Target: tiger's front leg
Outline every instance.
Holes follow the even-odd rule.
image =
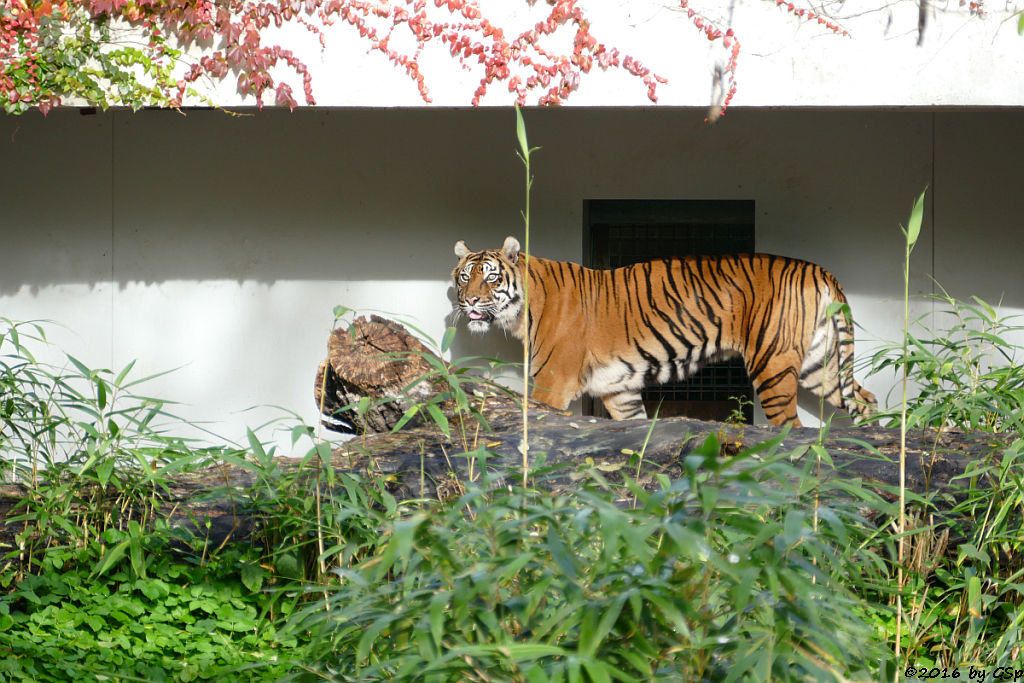
[[[530,398],[548,405],[558,410],[566,410],[570,404],[580,393],[578,383],[572,381],[570,375],[557,373],[549,368],[543,368],[531,378]]]
[[[566,410],[574,397],[568,393],[563,391],[556,391],[535,385],[531,390],[529,398],[543,403],[557,410]]]
[[[603,396],[602,401],[611,418],[615,420],[636,419],[647,419],[647,414],[640,392],[623,391],[618,393]]]

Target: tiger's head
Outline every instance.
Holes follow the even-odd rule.
[[[519,267],[520,245],[516,238],[508,236],[501,249],[470,251],[463,240],[457,241],[454,251],[459,260],[452,273],[457,299],[457,310],[468,318],[468,327],[472,332],[483,333],[494,323],[505,329],[514,331],[522,309],[521,276]]]

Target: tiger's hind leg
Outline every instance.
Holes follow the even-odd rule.
[[[602,401],[611,418],[615,420],[634,419],[647,419],[647,414],[640,392],[623,391],[618,393],[602,396]]]
[[[831,318],[820,321],[816,327],[811,343],[801,368],[800,384],[833,407],[845,411],[859,420],[869,417],[875,412],[877,401],[873,393],[863,388],[853,377],[853,335],[846,317],[841,313],[836,313]]]
[[[837,368],[832,368],[831,379],[827,373],[825,377],[811,375],[801,379],[801,385],[836,409],[845,411],[853,417],[860,421],[873,415],[877,407],[877,400],[873,393],[867,390],[852,378],[852,373],[848,373],[848,380],[841,379],[837,373],[841,371]]]
[[[854,380],[854,401],[846,401],[847,411],[861,422],[874,415],[877,409],[877,399],[873,393],[865,389],[858,383]]]
[[[802,426],[797,414],[797,396],[799,381],[797,367],[782,357],[774,357],[758,372],[748,372],[766,417],[773,425],[783,425],[791,422],[795,428]]]

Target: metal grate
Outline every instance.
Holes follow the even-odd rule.
[[[754,202],[750,200],[590,200],[584,202],[584,253],[589,267],[606,269],[672,256],[754,253]],[[753,389],[741,359],[731,359],[706,367],[685,382],[648,387],[643,390],[643,400],[650,406],[663,405],[661,415],[678,414],[723,419],[741,404],[748,422],[752,420]],[[600,402],[588,401],[585,406],[590,414],[595,414]]]

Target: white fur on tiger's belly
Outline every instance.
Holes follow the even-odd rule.
[[[643,388],[646,363],[642,367],[635,365],[631,371],[626,363],[619,361],[615,361],[597,368],[590,374],[583,392],[597,397],[624,392],[636,392]]]
[[[688,356],[662,360],[658,364],[656,373],[650,373],[651,367],[647,361],[641,359],[632,364],[632,370],[624,361],[613,361],[594,370],[586,383],[583,392],[593,396],[604,396],[626,392],[637,392],[650,384],[661,384],[684,381],[699,371],[706,365],[740,357],[738,353],[729,349],[722,349],[710,344],[705,347],[694,349]],[[651,382],[644,381],[650,374],[654,375]]]

